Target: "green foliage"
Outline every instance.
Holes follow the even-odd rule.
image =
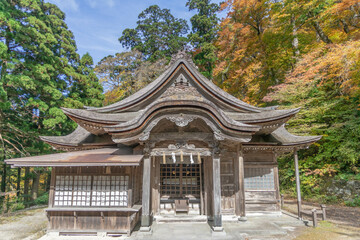
[[[353,199],[348,201],[345,201],[345,205],[347,206],[354,207],[360,207],[360,197],[359,195],[357,196]]]
[[[185,20],[176,18],[171,14],[169,9],[162,9],[156,5],[152,5],[138,15],[137,27],[133,29],[128,28],[123,31],[122,35],[119,39],[120,43],[125,47],[132,50],[137,50],[144,54],[145,58],[151,61],[155,61],[165,57],[170,58],[171,55],[182,49],[187,44],[187,39],[184,35],[188,32],[188,26]]]
[[[345,180],[349,181],[350,180],[355,180],[360,181],[360,174],[356,174],[344,172],[340,172],[342,173],[338,173],[336,176],[336,179]]]
[[[48,204],[48,202],[49,196],[47,191],[46,193],[45,193],[36,199],[35,202],[36,205],[43,205]]]
[[[102,88],[91,66],[93,63],[90,55],[86,54],[81,58],[76,52],[76,45],[73,34],[67,27],[65,20],[65,15],[56,5],[39,0],[0,0],[0,134],[0,160],[23,156],[38,155],[53,152],[50,146],[40,141],[39,135],[62,135],[71,131],[77,126],[65,116],[59,107],[68,107],[79,108],[85,105],[94,106],[101,106],[103,99]],[[16,170],[10,169],[5,164],[1,164],[2,181],[2,191],[11,191],[15,185],[8,177],[15,175]],[[6,179],[13,184],[8,184],[6,189]]]
[[[61,111],[59,107],[80,107],[84,105],[101,106],[103,98],[102,87],[92,69],[92,57],[86,53],[81,59],[76,52],[76,46],[73,34],[67,27],[64,21],[65,15],[56,5],[38,0],[20,1],[0,1],[0,13],[1,65],[0,86],[1,102],[0,115],[1,121],[0,126],[7,156],[1,156],[7,158],[22,155],[37,154],[37,152],[31,152],[27,150],[39,148],[40,151],[47,147],[38,140],[39,134],[62,134],[73,129],[73,125]]]
[[[24,203],[20,202],[17,202],[15,203],[10,206],[10,211],[8,212],[11,212],[21,210],[25,208],[25,207]]]
[[[288,129],[298,135],[306,134],[323,135],[322,139],[308,149],[300,152],[300,169],[303,194],[308,197],[322,196],[327,201],[335,201],[326,197],[326,187],[335,176],[340,179],[358,178],[360,170],[360,112],[358,108],[359,101],[356,96],[357,88],[348,88],[356,78],[351,76],[357,72],[348,72],[356,62],[352,60],[352,56],[359,56],[351,53],[358,51],[357,42],[349,42],[338,49],[334,46],[326,49],[326,56],[318,55],[314,52],[300,60],[293,72],[289,74],[285,84],[275,87],[275,93],[269,95],[270,99],[276,100],[288,108],[302,107],[300,113],[293,119],[288,122]],[[291,160],[291,156],[279,159],[281,182],[284,188],[293,190],[293,183]],[[343,52],[345,59],[341,59]],[[344,84],[339,84],[339,79]]]
[[[192,25],[192,31],[188,35],[189,42],[190,42],[194,49],[193,55],[194,61],[197,65],[202,73],[208,78],[212,78],[212,72],[216,59],[216,48],[213,43],[216,40],[218,28],[217,27],[219,19],[216,14],[219,11],[220,7],[218,4],[212,3],[208,0],[189,0],[186,4],[190,11],[194,10],[198,12],[189,19]]]

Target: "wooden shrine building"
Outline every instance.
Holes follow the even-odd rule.
[[[47,166],[52,168],[52,174],[47,213],[49,223],[48,230],[58,232],[101,232],[130,234],[136,224],[141,223],[140,231],[150,231],[152,222],[185,215],[190,219],[203,219],[210,222],[214,231],[222,231],[222,222],[229,219],[242,220],[249,214],[280,214],[279,185],[277,155],[286,152],[295,152],[319,140],[321,136],[297,136],[290,134],[283,125],[297,113],[300,109],[278,110],[274,107],[262,108],[249,105],[223,91],[202,75],[186,53],[180,51],[173,59],[163,74],[150,84],[136,93],[117,103],[99,108],[88,107],[84,109],[63,109],[64,113],[79,125],[73,133],[66,136],[41,137],[41,139],[55,148],[67,152],[55,154],[7,160],[7,163],[15,167]]]

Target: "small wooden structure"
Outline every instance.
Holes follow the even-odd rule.
[[[200,74],[190,57],[185,53],[181,52],[174,57],[166,70],[160,77],[138,92],[123,100],[114,104],[100,108],[72,109],[63,109],[64,113],[79,125],[77,129],[69,135],[61,137],[42,137],[43,141],[66,153],[8,160],[7,163],[15,167],[28,166],[53,166],[48,213],[49,223],[49,231],[68,232],[80,231],[87,232],[125,232],[129,235],[141,215],[141,231],[149,231],[153,220],[162,215],[176,216],[179,211],[189,215],[203,215],[208,217],[214,231],[222,231],[222,215],[231,215],[243,220],[247,214],[258,213],[267,214],[280,212],[280,200],[277,155],[286,152],[295,152],[296,180],[300,187],[297,164],[297,150],[307,147],[314,142],[320,139],[320,136],[294,136],[285,129],[284,124],[299,111],[299,109],[279,110],[275,107],[261,108],[249,105],[226,93]]]
[[[302,210],[300,214],[301,214],[301,218],[303,218],[303,216],[310,218],[312,218],[311,219],[313,223],[313,227],[317,227],[318,219],[318,215],[320,215],[322,219],[322,221],[325,221],[326,219],[326,205],[320,204],[321,209],[317,209],[315,208],[310,211]]]

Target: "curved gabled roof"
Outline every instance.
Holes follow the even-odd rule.
[[[180,57],[173,59],[169,67],[154,81],[139,91],[119,102],[100,108],[87,107],[86,109],[73,109],[63,108],[64,113],[80,125],[72,134],[61,137],[41,137],[42,140],[54,146],[67,146],[71,147],[94,146],[118,143],[125,143],[128,139],[139,141],[148,135],[147,126],[153,125],[161,118],[168,118],[181,113],[201,119],[213,127],[215,137],[222,140],[226,139],[231,141],[244,142],[251,140],[246,146],[264,145],[271,146],[292,146],[305,145],[319,140],[322,136],[313,136],[309,137],[293,135],[286,131],[283,124],[296,114],[301,109],[276,110],[276,107],[261,108],[250,105],[228,94],[206,78],[197,70],[191,59],[187,59],[183,53]]]
[[[102,134],[111,131],[110,129],[131,129],[142,123],[148,116],[161,109],[168,108],[172,108],[177,109],[186,107],[187,108],[202,109],[208,111],[210,115],[214,116],[225,126],[236,129],[246,131],[254,131],[255,128],[258,131],[261,127],[268,128],[265,132],[269,133],[273,131],[287,119],[295,115],[300,109],[280,110],[271,110],[258,113],[225,113],[220,109],[215,107],[209,100],[196,96],[182,95],[183,94],[175,95],[177,94],[162,98],[161,98],[149,105],[143,110],[136,112],[112,113],[103,113],[93,112],[82,109],[63,109],[66,114],[79,124],[82,125],[84,121],[88,123],[87,126],[83,125],[87,130],[95,134]],[[96,128],[92,127],[91,124],[96,124]],[[257,126],[258,123],[262,126]]]
[[[243,111],[254,112],[254,113],[259,112],[265,111],[274,110],[275,107],[263,108],[256,107],[246,103],[225,92],[205,77],[191,64],[185,59],[181,58],[176,61],[176,62],[166,69],[164,73],[162,74],[155,80],[148,85],[137,92],[130,96],[125,99],[113,104],[106,106],[98,108],[88,108],[86,110],[101,113],[107,113],[123,111],[129,111],[131,108],[131,106],[143,101],[154,94],[161,89],[161,88],[174,74],[180,68],[182,68],[190,74],[197,83],[197,84],[214,97],[214,99],[230,106],[234,109],[238,109]]]

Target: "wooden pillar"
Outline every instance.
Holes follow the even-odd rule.
[[[48,207],[51,208],[52,208],[54,203],[55,187],[56,171],[54,166],[51,171],[51,176],[50,185],[49,196]]]
[[[241,147],[237,148],[237,153],[234,166],[234,170],[235,176],[234,174],[235,184],[235,191],[236,189],[235,196],[235,213],[238,217],[239,215],[239,220],[246,220],[245,205],[245,197],[244,176],[244,162],[243,155]]]
[[[301,198],[300,181],[299,173],[298,160],[298,154],[296,149],[294,152],[294,162],[295,168],[296,182],[297,200],[298,214],[298,218],[301,219]]]
[[[214,152],[213,157],[213,169],[212,167],[213,173],[213,213],[214,217],[213,230],[216,231],[223,231],[222,225],[221,204],[221,192],[220,171],[220,158],[219,153]]]
[[[151,222],[150,215],[150,193],[151,189],[150,188],[151,164],[151,160],[150,156],[145,156],[143,160],[143,170],[142,199],[142,209],[141,226],[140,231],[150,231],[150,226]]]

